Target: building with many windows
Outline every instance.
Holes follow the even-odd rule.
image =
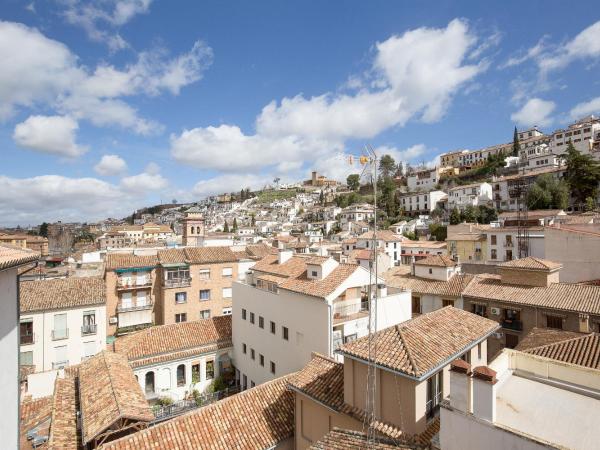
[[[552,153],[556,155],[561,155],[565,153],[569,142],[579,151],[584,154],[591,154],[598,158],[598,152],[595,145],[597,142],[596,140],[600,131],[600,118],[593,116],[587,116],[568,126],[568,128],[555,130],[550,141],[550,148]]]
[[[104,349],[106,345],[106,299],[104,282],[101,277],[72,278],[20,282],[20,339],[21,367],[30,366],[30,371],[41,372],[76,365]]]
[[[423,193],[410,193],[400,194],[399,199],[399,207],[404,210],[404,215],[413,217],[421,215],[429,215],[437,206],[440,201],[447,198],[447,195],[444,191],[434,190]]]
[[[486,182],[467,185],[461,185],[448,189],[448,210],[452,211],[455,207],[462,211],[469,206],[475,207],[481,205],[491,206],[492,198],[492,186]]]

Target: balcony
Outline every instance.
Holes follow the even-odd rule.
[[[27,345],[34,344],[35,339],[34,338],[34,334],[32,333],[29,333],[25,334],[21,334],[20,337],[20,345]]]
[[[514,246],[514,245],[513,241],[506,241],[503,243],[504,247],[509,248],[513,248]]]
[[[147,301],[138,303],[134,302],[126,304],[122,304],[117,306],[117,312],[125,312],[138,311],[145,310],[153,308],[153,301]]]
[[[57,330],[52,330],[51,334],[52,340],[59,340],[68,339],[69,335],[69,332],[68,327],[67,329]]]
[[[506,329],[517,331],[522,331],[523,327],[522,325],[522,321],[514,319],[504,319],[502,322],[502,327]]]
[[[84,325],[81,327],[81,331],[82,335],[89,335],[96,334],[97,330],[97,325],[95,324],[86,324],[88,325]]]
[[[163,287],[166,288],[176,288],[189,287],[191,284],[191,277],[184,277],[186,278],[165,279],[163,282]]]
[[[368,301],[362,301],[361,302],[351,303],[346,302],[340,303],[334,303],[333,314],[334,324],[349,320],[365,317],[368,315]]]
[[[152,281],[151,277],[138,277],[140,278],[124,279],[119,278],[117,281],[117,285],[116,287],[117,291],[131,290],[138,289],[146,289],[152,287]]]
[[[69,361],[68,360],[64,360],[64,361],[53,362],[52,365],[52,367],[54,370],[64,368],[68,366],[69,365]]]

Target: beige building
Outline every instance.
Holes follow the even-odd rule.
[[[579,282],[595,280],[600,280],[600,224],[561,224],[553,227],[546,227],[544,241],[545,257],[550,260],[560,262],[562,266],[560,277],[560,282]]]
[[[197,205],[186,210],[186,215],[182,221],[183,235],[182,244],[185,246],[201,246],[201,241],[205,235],[205,225],[201,209]]]
[[[366,418],[366,407],[368,379],[369,340],[365,337],[343,346],[337,351],[344,356],[344,363],[317,354],[293,379],[290,385],[296,396],[295,409],[295,449],[300,450],[308,448],[336,427],[360,431],[365,426],[372,427],[379,436],[399,440],[431,438],[439,424],[437,418],[440,402],[450,394],[449,363],[460,356],[476,365],[487,365],[486,339],[499,327],[494,322],[453,307],[447,307],[375,333],[372,344],[376,346],[373,377],[377,381],[373,400],[375,421]]]
[[[0,234],[0,244],[6,244],[34,251],[40,253],[41,258],[48,256],[48,240],[46,237],[24,234],[20,234],[16,235],[12,234]]]
[[[485,263],[487,256],[487,238],[485,234],[476,224],[464,223],[465,224],[453,225],[448,226],[448,232],[446,240],[448,252],[449,255],[461,262],[470,263]]]

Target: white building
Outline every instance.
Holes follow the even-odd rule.
[[[401,264],[410,265],[416,261],[427,257],[431,255],[447,255],[447,243],[445,242],[419,240],[421,241],[406,241],[402,243]]]
[[[414,216],[426,214],[430,214],[436,207],[438,202],[443,199],[447,198],[447,194],[442,191],[437,190],[424,193],[410,193],[399,195],[399,206],[405,211],[405,215]]]
[[[456,208],[463,210],[468,206],[491,205],[492,199],[492,186],[486,182],[481,183],[477,183],[450,188],[448,192],[448,208],[450,211]]]
[[[436,187],[439,182],[440,174],[439,168],[435,168],[416,171],[413,173],[407,176],[407,186],[409,191],[413,192],[418,191],[423,192],[427,192],[432,190]]]
[[[117,339],[114,343],[115,352],[123,354],[127,357],[137,379],[148,400],[163,397],[168,397],[175,401],[184,399],[196,390],[200,393],[204,392],[216,379],[228,375],[233,380],[231,361],[232,344],[231,339],[231,316],[219,316],[213,318],[153,327]]]
[[[486,246],[488,254],[486,258],[488,263],[492,264],[511,260],[519,258],[518,231],[518,227],[514,226],[507,226],[479,225],[478,228],[485,232],[487,240]],[[528,248],[528,256],[545,259],[545,246],[544,242],[545,230],[543,226],[530,226],[528,229],[528,241],[523,240],[522,245]]]
[[[395,234],[389,230],[378,230],[376,236],[376,243],[378,250],[382,251],[389,256],[391,265],[399,265],[401,260],[402,242],[409,240],[403,236]],[[372,250],[373,244],[373,231],[364,233],[357,237],[356,246],[357,249],[363,249]]]
[[[20,358],[19,353],[19,337],[18,318],[19,304],[18,271],[20,267],[38,260],[39,254],[28,250],[12,247],[0,246],[0,327],[3,331],[0,335],[0,359],[2,363],[0,367],[0,399],[4,413],[4,420],[0,421],[0,436],[2,436],[2,443],[5,448],[14,449],[19,448],[19,406],[20,402],[19,369]]]
[[[78,364],[106,348],[106,297],[104,280],[100,277],[73,277],[71,278],[21,282],[20,287],[21,298],[20,325],[20,340],[21,366],[33,366],[33,371],[42,372]]]
[[[293,256],[290,251],[280,250],[279,254],[265,257],[252,268],[245,283],[233,283],[233,326],[234,366],[243,389],[301,369],[311,358],[312,351],[333,357],[334,350],[344,343],[368,334],[368,314],[367,289],[370,284],[378,285],[369,271],[355,264],[341,264],[330,258]],[[379,298],[377,304],[377,328],[381,329],[410,319],[410,295],[407,291],[388,296],[386,286],[378,279]]]
[[[349,230],[349,223],[356,222],[368,222],[374,218],[374,208],[370,205],[353,205],[343,209],[340,214],[340,223],[343,230]]]
[[[550,144],[551,152],[556,155],[560,155],[566,152],[569,140],[577,150],[584,154],[591,154],[598,158],[597,139],[600,132],[600,118],[593,116],[588,116],[570,125],[565,129],[560,129],[553,132]]]

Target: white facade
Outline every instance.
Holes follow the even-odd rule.
[[[437,190],[424,193],[414,193],[402,194],[399,198],[399,207],[405,210],[405,214],[412,216],[422,214],[429,214],[435,209],[438,202],[446,197],[446,193],[442,191]]]
[[[369,283],[369,271],[357,266],[357,270],[349,278],[342,282],[334,292],[325,299],[281,289],[263,289],[252,285],[254,280],[251,275],[246,283],[233,282],[233,324],[234,361],[242,388],[247,388],[299,370],[310,360],[312,351],[335,357],[333,352],[341,343],[367,335],[368,317],[359,291]],[[410,292],[402,292],[388,296],[383,288],[378,304],[377,328],[381,329],[408,320],[411,316]],[[355,296],[349,296],[351,291],[355,291]]]
[[[571,141],[576,149],[582,153],[587,154],[592,154],[598,159],[598,152],[594,150],[595,139],[600,131],[600,119],[593,116],[589,116],[578,121],[571,125],[566,129],[557,130],[553,133],[550,145],[551,150],[553,154],[560,155],[566,152],[569,141]]]
[[[545,168],[556,168],[561,166],[562,162],[561,158],[556,155],[548,154],[544,154],[529,158],[527,162],[527,171],[535,170]]]
[[[378,249],[383,251],[390,259],[390,265],[396,265],[400,264],[401,258],[403,237],[398,235],[397,239],[392,240],[390,239],[377,239],[377,245]],[[372,239],[362,238],[358,237],[356,244],[356,248],[360,249],[364,249],[373,250],[371,249],[373,243]]]
[[[448,255],[446,242],[428,241],[407,241],[402,244],[401,263],[406,265],[410,265],[417,260],[425,258],[431,255]]]
[[[28,336],[21,332],[21,364],[30,363],[34,366],[36,372],[48,371],[78,364],[106,348],[106,304],[100,304],[66,309],[52,310],[30,313],[23,313],[20,317],[21,329],[32,327],[33,334]]]
[[[574,229],[549,227],[545,228],[544,248],[545,252],[545,257],[549,260],[561,263],[563,266],[559,273],[559,281],[572,283],[600,279],[600,233],[597,226],[580,226]]]
[[[354,206],[351,206],[344,209],[340,214],[340,221],[343,229],[348,229],[347,224],[351,222],[355,222],[359,221],[368,222],[374,217],[374,212],[372,207],[368,206],[362,206],[358,207]],[[346,226],[346,228],[343,227]]]
[[[514,227],[491,227],[486,229],[487,241],[487,263],[498,263],[519,258],[518,237],[518,230]],[[544,228],[538,227],[529,228],[529,256],[546,259],[544,239],[545,233]]]
[[[433,190],[439,182],[439,170],[437,167],[432,169],[422,170],[415,172],[407,177],[407,186],[410,192],[420,191],[425,192]]]
[[[456,208],[463,210],[468,206],[488,205],[492,200],[492,187],[489,183],[485,182],[463,186],[459,186],[449,189],[448,196],[448,207],[450,211]]]

